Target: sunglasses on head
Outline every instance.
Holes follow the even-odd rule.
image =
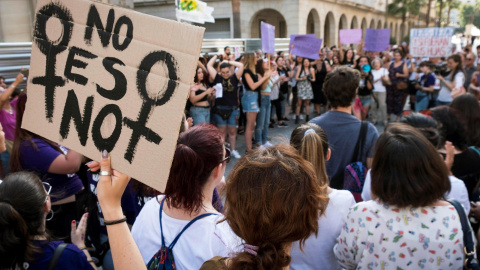
[[[225,157],[220,163],[226,162],[228,164],[230,162],[231,156],[231,152],[229,148],[225,148]]]
[[[47,194],[46,195],[45,202],[43,203],[46,203],[48,199],[48,195],[49,196],[52,189],[52,187],[49,183],[45,182],[43,182],[43,184]]]

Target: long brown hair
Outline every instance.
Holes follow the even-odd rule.
[[[294,148],[287,144],[283,144],[261,150],[256,150],[241,158],[230,173],[228,177],[226,189],[228,194],[225,205],[225,218],[234,232],[248,244],[258,246],[258,251],[256,256],[244,251],[237,254],[228,265],[228,269],[279,269],[289,265],[291,259],[286,249],[292,242],[300,241],[300,248],[304,245],[306,239],[312,234],[318,232],[318,219],[325,211],[329,199],[322,194],[319,185],[317,185],[315,173],[311,164],[302,158]]]
[[[35,255],[39,250],[32,241],[32,238],[37,235],[45,236],[49,239],[48,235],[45,234],[44,221],[45,216],[43,210],[47,194],[39,177],[32,173],[24,172],[19,172],[8,175],[0,186],[0,240],[0,269],[24,269],[24,262],[31,262],[35,260]]]
[[[16,112],[16,123],[14,139],[10,161],[10,171],[15,172],[22,171],[23,169],[21,161],[20,146],[22,143],[27,142],[31,143],[35,150],[39,150],[36,145],[32,139],[35,138],[41,139],[51,145],[54,149],[63,154],[57,144],[49,140],[21,128],[27,99],[27,94],[23,93],[18,96]]]
[[[253,52],[246,52],[244,56],[244,63],[245,69],[247,69],[251,71],[252,73],[256,74],[256,67],[255,69],[256,61],[256,54]]]
[[[329,182],[328,176],[326,172],[325,160],[328,153],[329,144],[327,136],[324,130],[319,126],[313,123],[305,123],[295,128],[291,135],[290,143],[300,154],[303,158],[312,164],[316,174],[317,182],[324,192],[326,193]]]
[[[455,76],[458,72],[463,72],[461,73],[465,74],[465,72],[462,65],[462,60],[461,56],[457,54],[452,54],[454,55],[450,55],[447,59],[447,61],[450,59],[454,61],[457,65],[451,72],[450,74],[452,75],[450,79],[453,81]]]

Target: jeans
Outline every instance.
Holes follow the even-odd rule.
[[[446,101],[448,102],[437,100],[437,106],[449,106],[451,102],[452,101]]]
[[[203,123],[210,123],[210,110],[209,108],[197,107],[193,106],[190,108],[190,112],[193,119],[193,124],[196,125]]]
[[[429,94],[423,91],[417,91],[416,93],[415,110],[417,112],[421,112],[419,111],[424,110],[428,109],[429,99]]]
[[[267,141],[268,135],[268,131],[270,119],[270,113],[271,107],[270,96],[268,95],[261,95],[261,105],[259,113],[257,114],[255,130],[255,140],[257,144],[265,144]]]

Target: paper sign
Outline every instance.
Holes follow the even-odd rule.
[[[450,55],[452,48],[452,44],[451,39],[454,33],[454,29],[451,27],[447,27],[441,28],[433,27],[435,28],[411,29],[410,32],[410,54],[414,57],[442,57]]]
[[[364,50],[367,51],[376,52],[380,52],[388,50],[389,45],[390,41],[390,30],[389,28],[383,29],[373,29],[367,28],[365,38],[365,46]]]
[[[275,28],[274,26],[264,22],[261,22],[261,32],[262,50],[265,54],[266,53],[274,55],[275,53]]]
[[[305,35],[299,35],[294,38],[293,44],[294,46],[292,53],[293,55],[307,58],[316,60],[319,56],[319,51],[321,47],[322,43],[322,39],[319,39],[311,36]]]
[[[339,33],[340,35],[340,43],[343,44],[358,44],[362,42],[362,29],[341,29]]]
[[[235,59],[238,59],[241,55],[241,51],[240,47],[234,47],[233,49],[234,51]]]
[[[99,160],[102,150],[107,150],[111,155],[114,168],[160,191],[164,191],[174,153],[183,112],[201,48],[204,28],[193,26],[138,13],[131,10],[87,0],[37,0],[30,70],[28,98],[22,128],[26,129],[78,152],[94,160]]]
[[[289,48],[289,52],[292,48],[293,40],[298,36],[306,36],[315,37],[315,34],[307,34],[303,35],[294,34],[290,35]]]
[[[216,98],[222,98],[223,96],[223,87],[221,83],[218,83],[212,87],[215,89],[216,93]]]
[[[209,6],[205,2],[198,0],[176,0],[176,15],[177,19],[196,23],[203,24],[206,22],[215,23],[215,19],[212,15],[214,8]]]

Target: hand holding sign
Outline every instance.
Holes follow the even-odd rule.
[[[99,151],[107,150],[114,158],[114,166],[123,172],[160,191],[164,189],[172,160],[184,107],[202,43],[204,29],[138,13],[131,10],[86,0],[38,0],[37,5],[30,74],[29,95],[22,127],[77,151],[93,159],[97,158]],[[60,33],[60,38],[53,40],[49,37],[54,33]],[[151,164],[151,157],[155,157],[155,164]]]

